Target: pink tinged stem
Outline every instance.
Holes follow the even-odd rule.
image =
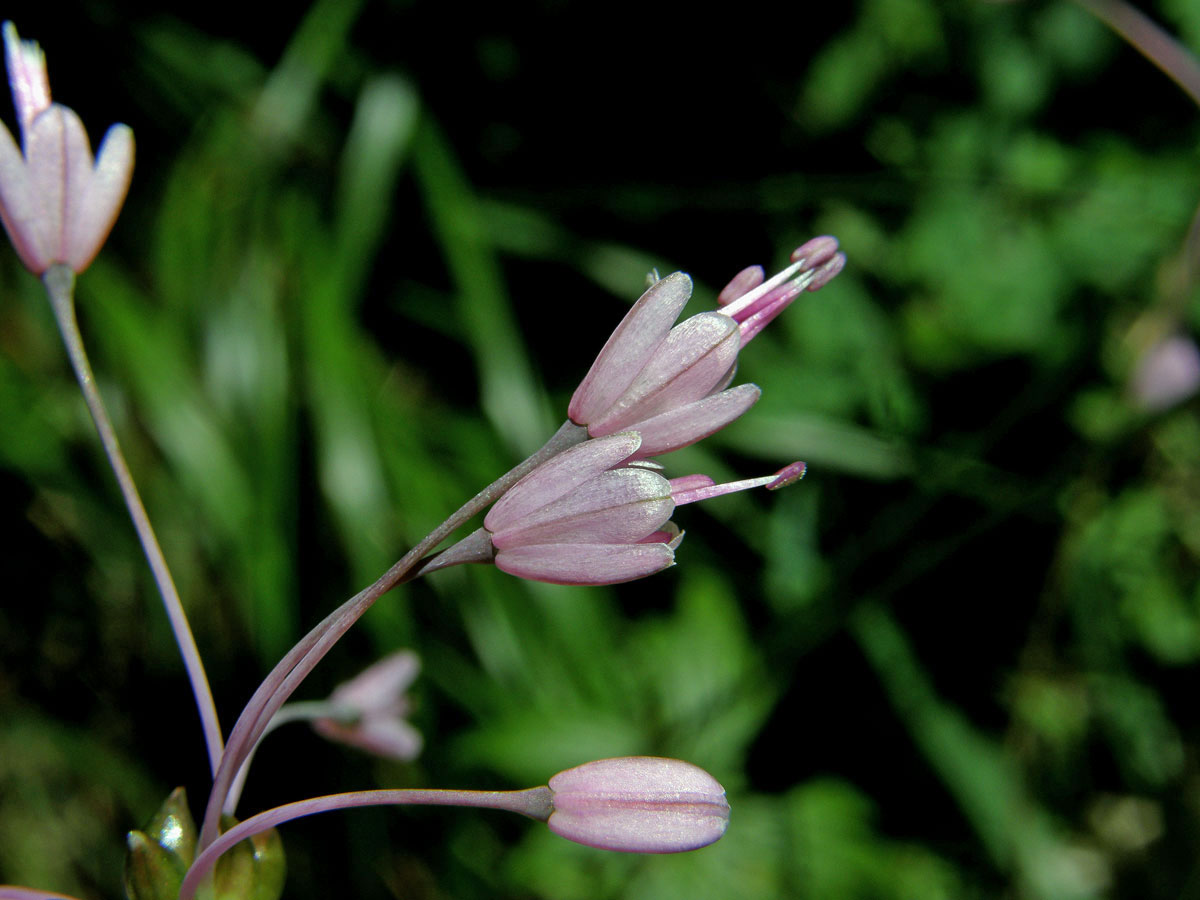
[[[425,556],[460,526],[487,507],[531,471],[587,437],[585,429],[567,421],[538,452],[479,492],[407,553],[372,585],[348,600],[314,628],[277,664],[246,705],[232,731],[209,797],[197,847],[202,850],[216,839],[220,813],[236,773],[252,750],[274,714],[287,700],[303,680],[336,642],[371,605],[393,587],[418,573]]]
[[[281,806],[253,816],[224,833],[198,854],[182,883],[178,900],[191,900],[203,879],[209,872],[220,855],[241,841],[289,821],[314,814],[350,808],[387,805],[454,806],[506,810],[544,821],[552,811],[549,787],[540,787],[521,791],[485,791],[408,789],[363,791],[317,797]]]
[[[206,674],[181,601],[154,531],[126,462],[97,386],[84,348],[75,313],[73,293],[75,273],[65,265],[54,265],[45,274],[44,281],[68,354],[106,454],[119,486],[159,591],[188,675],[202,723],[211,769],[215,775],[223,752],[220,724]]]

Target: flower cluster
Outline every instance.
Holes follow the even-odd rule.
[[[775,490],[803,476],[804,463],[794,463],[774,475],[721,485],[701,474],[668,480],[648,458],[692,444],[732,422],[758,400],[760,389],[753,383],[730,388],[739,350],[804,291],[816,290],[835,276],[846,263],[834,238],[820,236],[794,251],[792,264],[768,281],[760,267],[743,269],[719,295],[719,310],[700,313],[673,325],[691,294],[691,279],[681,272],[656,281],[635,304],[609,339],[570,401],[569,419],[592,439],[545,461],[498,499],[483,523],[491,544],[476,557],[492,560],[502,570],[526,579],[571,584],[612,584],[640,578],[672,565],[682,533],[668,521],[676,505],[760,486]],[[448,552],[447,560],[463,558],[465,544],[479,544],[479,532]]]

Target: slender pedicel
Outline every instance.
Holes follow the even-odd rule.
[[[222,736],[217,713],[202,661],[167,563],[126,462],[91,369],[76,319],[73,293],[75,274],[67,265],[55,264],[48,269],[43,279],[69,357],[111,467],[114,473],[158,588],[190,681],[202,724],[211,770],[215,776],[223,751]]]
[[[408,552],[373,584],[348,600],[316,626],[276,665],[246,705],[231,733],[207,803],[199,844],[201,851],[216,839],[220,814],[235,776],[273,716],[320,660],[370,606],[393,587],[419,574],[426,561],[424,557],[459,527],[487,507],[532,469],[566,449],[586,439],[586,431],[567,421],[539,451],[478,493]]]

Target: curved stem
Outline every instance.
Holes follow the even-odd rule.
[[[284,704],[272,717],[236,774],[223,807],[223,815],[234,816],[252,762],[258,748],[266,737],[281,726],[299,721],[312,721],[319,718],[327,718],[353,720],[359,716],[359,712],[325,701],[309,701]]]
[[[198,842],[198,850],[202,852],[217,838],[219,818],[235,776],[275,713],[326,653],[379,598],[393,587],[420,574],[425,556],[460,526],[487,507],[532,469],[548,459],[586,439],[586,429],[567,420],[540,450],[478,493],[408,552],[373,584],[345,602],[308,633],[276,666],[256,691],[242,712],[229,737],[227,748],[215,776]]]
[[[1200,106],[1200,63],[1182,44],[1142,12],[1122,0],[1077,0],[1078,3],[1107,25],[1171,79]]]
[[[179,900],[189,900],[221,854],[242,840],[294,819],[319,813],[348,808],[384,805],[430,805],[487,808],[511,811],[544,821],[552,811],[552,793],[547,786],[518,791],[485,791],[402,789],[362,791],[331,795],[295,802],[260,813],[235,826],[217,838],[196,857],[181,886]]]
[[[165,559],[121,449],[97,386],[86,354],[76,318],[73,293],[75,274],[69,267],[59,264],[47,269],[43,280],[74,371],[157,585],[189,678],[202,723],[211,770],[215,777],[223,752],[220,725],[208,680],[184,610]]]

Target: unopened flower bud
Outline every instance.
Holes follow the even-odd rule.
[[[226,851],[216,863],[214,877],[214,900],[277,900],[282,896],[286,874],[286,862],[282,842],[277,830],[272,828],[245,839]],[[238,822],[227,815],[222,822],[222,830],[227,831]]]
[[[178,895],[183,878],[194,857],[196,841],[196,826],[188,808],[184,788],[176,788],[142,830],[128,832],[124,877],[127,896],[133,900],[174,900]]]
[[[561,772],[550,779],[553,808],[547,823],[552,831],[570,840],[593,847],[626,852],[667,853],[697,849],[717,841],[726,831],[730,810],[723,787],[710,775],[695,765],[678,760],[652,757],[627,757],[595,761]]]

